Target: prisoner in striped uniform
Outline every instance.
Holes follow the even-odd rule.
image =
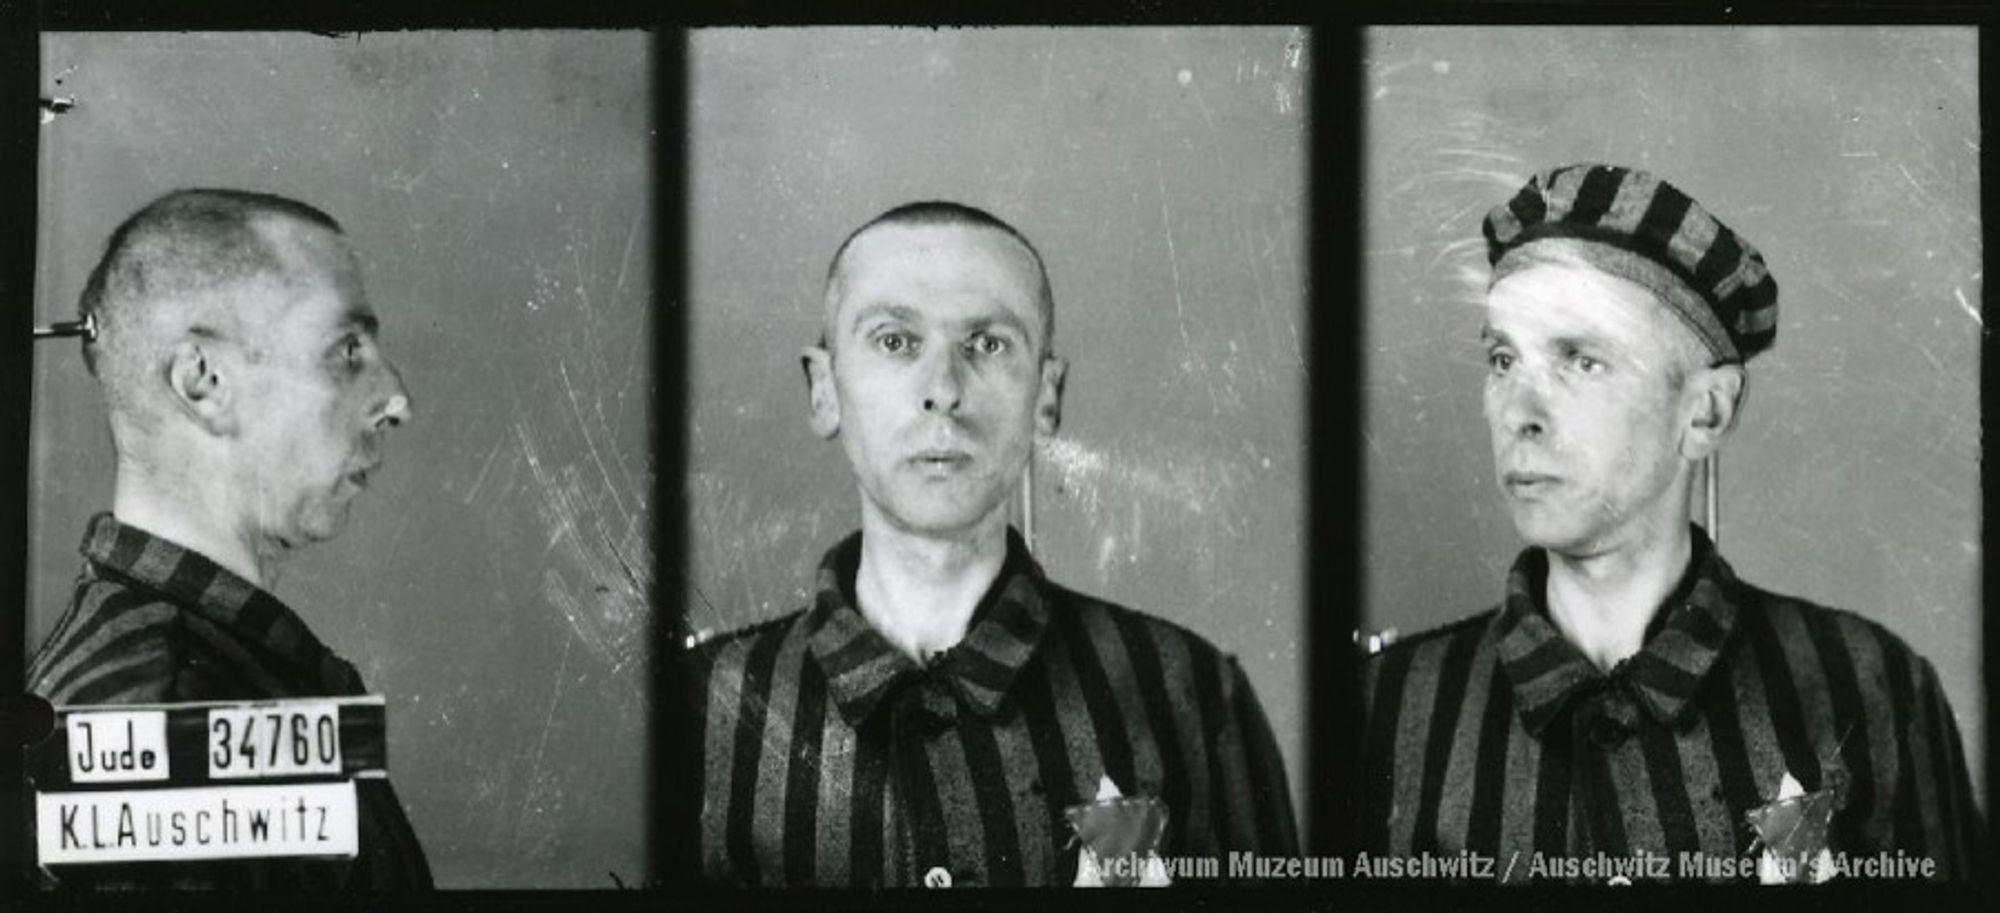
[[[91,519],[81,549],[85,562],[73,603],[31,663],[29,689],[57,706],[142,704],[353,696],[369,693],[354,667],[328,649],[287,605],[266,591],[198,554],[106,514]],[[70,865],[42,871],[48,886],[62,891],[159,889],[287,892],[400,891],[431,886],[429,864],[388,778],[356,778],[357,854],[355,859],[272,859]]]
[[[83,352],[105,395],[116,453],[113,510],[91,519],[82,549],[85,561],[73,601],[30,664],[29,688],[58,706],[357,695],[365,691],[354,668],[321,645],[301,618],[263,587],[292,549],[335,536],[380,458],[382,437],[410,417],[408,392],[375,341],[377,319],[360,284],[359,266],[338,223],[316,208],[282,197],[232,190],[185,190],[167,194],[131,216],[114,231],[80,298],[81,313],[97,328]],[[358,780],[360,856],[352,860],[265,859],[67,866],[42,873],[63,890],[182,888],[297,892],[406,890],[431,887],[429,865],[387,780]]]
[[[1722,445],[1738,416],[1746,360],[1775,341],[1777,289],[1757,251],[1674,187],[1643,172],[1611,166],[1569,166],[1541,174],[1484,221],[1493,276],[1487,297],[1485,406],[1501,489],[1518,533],[1527,541],[1497,609],[1393,645],[1367,663],[1361,838],[1369,852],[1396,855],[1478,853],[1495,859],[1492,878],[1507,882],[1661,876],[1740,882],[1836,873],[1966,879],[1983,860],[1982,831],[1953,715],[1932,666],[1880,623],[1768,592],[1740,580],[1689,514],[1693,468]],[[1627,869],[1601,865],[1606,858],[1659,860]],[[1760,867],[1767,851],[1790,868]]]
[[[701,816],[692,849],[707,879],[749,886],[1049,886],[1075,882],[1081,853],[1068,813],[1113,789],[1133,810],[1162,802],[1168,815],[1159,839],[1143,848],[1165,859],[1207,858],[1226,876],[1230,851],[1293,855],[1297,841],[1280,755],[1248,681],[1233,659],[1182,627],[1050,583],[1006,520],[1035,436],[1056,430],[1065,364],[1051,352],[1052,300],[1039,256],[1020,234],[988,213],[958,204],[933,202],[894,208],[851,234],[829,268],[823,341],[805,352],[813,428],[841,442],[860,484],[862,529],[828,552],[810,608],[700,646],[687,655],[700,695]]]

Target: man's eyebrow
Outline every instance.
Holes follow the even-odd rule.
[[[1030,336],[1028,324],[1012,311],[1003,310],[995,314],[976,319],[972,323],[974,329],[982,329],[995,326],[1000,326],[1010,329],[1024,337]]]
[[[917,309],[904,305],[887,302],[878,302],[865,305],[855,310],[849,324],[850,328],[857,327],[869,318],[886,317],[908,323],[913,323],[919,321],[920,315]]]
[[[1551,347],[1563,351],[1572,351],[1582,349],[1590,349],[1616,351],[1624,351],[1624,346],[1618,339],[1600,334],[1585,333],[1553,337],[1547,341]],[[1490,326],[1484,326],[1480,331],[1479,342],[1486,346],[1515,344],[1505,333]]]
[[[357,327],[370,336],[378,334],[380,325],[378,317],[371,311],[358,308],[351,308],[342,315],[340,323],[342,327]]]
[[[1578,334],[1555,337],[1551,342],[1564,351],[1573,351],[1583,349],[1623,351],[1624,345],[1618,340],[1612,337],[1596,334]]]

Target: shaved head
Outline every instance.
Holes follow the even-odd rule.
[[[924,201],[903,204],[878,215],[850,233],[837,250],[828,266],[821,347],[826,348],[832,339],[839,306],[844,296],[844,269],[847,253],[857,239],[874,229],[886,226],[951,226],[986,229],[1002,233],[1017,243],[1030,255],[1036,270],[1038,307],[1041,323],[1044,354],[1051,350],[1054,325],[1052,288],[1041,255],[1031,242],[1013,226],[982,209],[950,201]]]
[[[83,345],[86,364],[100,382],[113,418],[114,436],[152,428],[166,397],[158,381],[169,347],[186,336],[231,340],[255,349],[258,321],[242,307],[252,289],[288,283],[300,260],[296,255],[299,234],[341,235],[342,228],[331,216],[307,204],[275,195],[224,189],[195,189],[170,192],[127,218],[112,234],[79,299],[80,316],[94,318],[99,334]]]

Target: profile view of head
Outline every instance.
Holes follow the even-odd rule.
[[[400,375],[377,342],[378,320],[363,289],[359,265],[337,221],[312,206],[279,196],[235,190],[199,189],[172,192],[133,214],[114,231],[80,298],[81,315],[95,319],[98,333],[83,353],[105,396],[117,458],[116,515],[183,543],[257,582],[283,552],[339,533],[352,501],[382,461],[385,432],[411,418],[412,405]]]
[[[861,485],[864,515],[909,533],[951,536],[1004,523],[1006,500],[1017,487],[1037,436],[1055,433],[1066,363],[1052,353],[1053,299],[1041,256],[1019,231],[984,211],[958,203],[933,201],[900,205],[865,223],[843,242],[828,269],[822,342],[803,351],[810,396],[812,428],[824,438],[839,438]]]
[[[1493,271],[1483,332],[1490,367],[1483,395],[1499,483],[1522,538],[1566,556],[1587,557],[1685,534],[1694,467],[1721,448],[1738,418],[1747,388],[1746,362],[1776,341],[1777,291],[1759,252],[1673,185],[1645,172],[1615,165],[1564,166],[1537,175],[1512,199],[1493,208],[1483,224]]]

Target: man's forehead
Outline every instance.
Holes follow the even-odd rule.
[[[983,226],[953,224],[931,225],[884,224],[857,235],[845,251],[828,291],[830,304],[871,304],[877,301],[855,301],[857,295],[870,299],[915,290],[980,292],[1019,306],[1035,307],[1039,294],[1039,274],[1029,249],[1004,231]],[[928,299],[895,302],[916,307],[928,303]]]
[[[1628,342],[1645,340],[1666,344],[1662,334],[1674,330],[1663,322],[1672,316],[1650,291],[1629,280],[1583,266],[1547,263],[1511,273],[1493,286],[1486,296],[1484,334],[1513,338],[1528,335],[1569,338],[1600,338]]]
[[[266,213],[255,217],[251,225],[288,267],[295,268],[306,265],[317,265],[327,269],[345,268],[351,269],[356,266],[354,254],[345,236],[337,231],[287,215]]]
[[[279,262],[281,274],[276,277],[288,321],[307,324],[319,328],[358,328],[373,333],[380,323],[369,301],[361,281],[359,262],[345,238],[339,233],[289,217],[277,216],[261,220],[259,227]]]
[[[852,271],[857,264],[889,261],[904,267],[921,263],[937,263],[939,256],[949,256],[970,263],[983,261],[1023,270],[1030,274],[1034,272],[1034,256],[1023,243],[1004,230],[989,226],[959,223],[885,223],[868,228],[854,237],[842,256],[842,270]],[[966,263],[955,263],[962,269]]]

